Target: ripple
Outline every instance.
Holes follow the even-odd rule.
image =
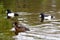
[[[53,23],[53,22],[50,23],[37,25],[34,27],[31,26],[30,31],[25,32],[21,33],[18,33],[20,34],[16,36],[17,39],[15,40],[18,40],[23,37],[23,39],[20,40],[24,40],[25,37],[26,40],[60,40],[60,28],[59,30],[60,26],[58,26],[54,23],[56,23],[60,24],[60,23],[56,22]]]

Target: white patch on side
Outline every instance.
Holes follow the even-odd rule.
[[[14,17],[14,13],[8,13],[8,16],[13,17]]]

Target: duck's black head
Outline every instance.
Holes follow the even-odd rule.
[[[11,13],[11,10],[9,9],[7,9],[7,13]]]

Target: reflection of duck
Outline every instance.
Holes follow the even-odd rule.
[[[17,36],[19,32],[22,32],[29,31],[29,28],[27,28],[21,24],[19,26],[17,22],[14,23],[15,27],[15,33]]]
[[[17,35],[12,37],[16,40],[36,40],[34,38],[29,36],[24,36],[27,34],[23,32],[22,32]]]
[[[20,37],[16,36],[17,37],[13,39],[17,40],[35,40],[31,37],[27,37],[23,36],[20,35]]]

